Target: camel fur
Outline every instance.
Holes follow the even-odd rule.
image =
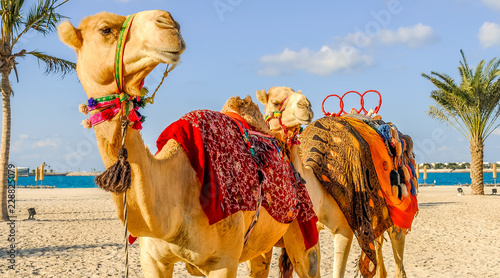
[[[270,250],[277,241],[284,236],[291,225],[279,223],[268,214],[265,209],[261,210],[260,217],[246,245],[243,244],[244,236],[256,211],[238,212],[212,225],[208,225],[208,220],[199,202],[200,190],[201,186],[185,152],[176,141],[171,140],[154,156],[146,146],[139,132],[129,128],[126,137],[126,146],[132,173],[132,185],[127,192],[128,230],[134,236],[139,237],[141,264],[145,277],[172,277],[174,264],[179,261],[186,262],[208,277],[236,277],[238,264]],[[84,19],[77,29],[67,21],[58,27],[59,38],[66,44],[75,50],[77,57],[77,73],[88,98],[102,97],[116,92],[116,85],[114,79],[114,60],[119,30],[127,17],[104,12]],[[160,63],[177,64],[185,48],[179,25],[168,12],[158,10],[137,12],[131,27],[124,55],[124,91],[130,95],[139,95],[140,82]],[[98,147],[106,169],[117,160],[117,152],[121,144],[121,133],[119,116],[115,117],[94,127]],[[120,221],[124,223],[124,212],[123,194],[111,193]],[[304,262],[305,272],[309,271],[308,263]]]
[[[353,237],[353,233],[346,219],[335,200],[322,185],[311,168],[307,167],[302,164],[301,156],[298,145],[291,146],[290,158],[296,169],[306,181],[306,187],[313,203],[314,209],[319,219],[318,224],[318,229],[327,229],[332,233],[334,241],[334,254],[333,277],[344,277],[347,260]],[[302,99],[295,104],[299,106],[311,105],[301,91],[295,92],[290,88],[282,87],[271,87],[268,92],[261,90],[257,91],[257,98],[261,103],[265,105],[265,114],[269,114],[277,110],[285,98],[292,99]],[[387,230],[391,240],[396,266],[395,277],[406,277],[403,265],[403,258],[405,238],[405,233],[396,227],[392,227]],[[383,262],[382,251],[383,235],[377,239],[376,249],[377,263],[377,272],[376,277],[386,277],[387,275]],[[270,254],[264,254],[248,262],[253,273],[259,272],[259,266],[270,261]],[[284,132],[289,132],[289,130],[283,131],[281,127],[276,119],[272,119],[269,123],[271,132],[275,133],[278,138],[284,136]],[[286,112],[281,116],[285,119],[291,116]],[[291,125],[286,128],[296,129],[296,126]],[[303,118],[306,115],[296,115]],[[256,277],[265,277],[256,274]]]

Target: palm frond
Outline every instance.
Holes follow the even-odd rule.
[[[452,126],[458,130],[461,133],[469,140],[469,136],[466,128],[464,128],[462,124],[458,120],[456,116],[444,110],[438,108],[437,106],[431,105],[429,110],[427,112],[428,115],[433,118]]]
[[[467,138],[479,138],[483,141],[497,126],[495,123],[500,116],[500,60],[494,58],[487,63],[483,60],[479,62],[475,69],[471,69],[468,64],[463,51],[461,50],[462,59],[458,68],[461,79],[459,86],[450,76],[441,73],[433,72],[429,75],[422,72],[422,76],[430,81],[438,89],[431,91],[430,97],[436,102],[440,108],[431,105],[428,115],[438,120],[454,126]]]
[[[22,18],[21,9],[24,4],[24,0],[1,0],[0,5],[1,3],[1,12],[0,10],[1,18],[1,27],[2,43],[6,44],[10,44],[14,33],[19,29],[22,24]]]
[[[34,5],[30,10],[22,22],[24,29],[18,33],[14,41],[13,40],[13,45],[26,33],[30,30],[34,30],[41,33],[45,35],[56,30],[57,24],[59,22],[66,17],[56,12],[55,13],[55,9],[70,0],[65,0],[59,4],[58,1],[60,0],[39,0],[38,4]]]
[[[58,73],[64,76],[69,73],[73,72],[76,68],[76,64],[72,62],[45,54],[46,53],[35,51],[26,52],[26,54],[32,55],[38,59],[39,63],[42,62],[45,64],[45,74],[53,74]]]

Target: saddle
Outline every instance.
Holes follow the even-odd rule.
[[[170,138],[178,142],[186,152],[191,164],[201,184],[199,201],[208,219],[209,224],[213,224],[239,211],[256,211],[259,195],[262,195],[262,205],[275,220],[281,223],[289,223],[296,218],[302,229],[307,249],[315,245],[318,239],[316,227],[317,218],[313,210],[312,203],[304,185],[296,181],[291,167],[288,161],[284,160],[274,138],[259,133],[246,123],[236,124],[244,120],[240,117],[233,118],[223,113],[207,110],[196,110],[185,115],[165,129],[157,140],[157,147],[160,151]]]

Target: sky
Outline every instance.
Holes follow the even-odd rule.
[[[142,134],[146,144],[155,152],[157,138],[163,129],[186,113],[198,109],[220,110],[229,97],[251,95],[256,102],[255,92],[273,86],[287,86],[303,92],[312,103],[316,119],[323,117],[321,103],[326,96],[354,90],[362,93],[371,89],[378,90],[382,95],[383,102],[379,113],[385,121],[393,122],[399,130],[413,137],[417,162],[455,162],[470,161],[469,145],[464,136],[454,129],[429,117],[426,112],[434,102],[429,95],[436,88],[420,74],[434,71],[447,74],[459,81],[458,66],[461,59],[460,50],[464,51],[469,64],[474,67],[482,60],[488,60],[500,56],[500,0],[400,0],[378,1],[368,0],[338,1],[316,0],[311,1],[217,0],[198,1],[124,0],[71,0],[59,9],[60,13],[67,16],[73,25],[77,26],[82,18],[104,11],[125,15],[145,10],[158,9],[169,11],[179,24],[187,47],[181,58],[182,62],[167,78],[157,94],[155,104],[147,106],[141,113],[147,117]],[[34,58],[18,59],[19,84],[10,76],[15,95],[12,99],[12,129],[10,162],[16,165],[34,168],[45,162],[53,171],[87,171],[104,169],[96,144],[93,130],[84,129],[80,124],[86,117],[78,111],[78,105],[86,101],[86,96],[75,73],[67,75],[64,79],[57,75],[45,75],[43,65],[38,65]],[[37,50],[65,59],[76,62],[75,52],[60,41],[55,33],[44,36],[29,32],[16,49]],[[484,160],[491,162],[500,161],[500,128],[486,140]],[[160,81],[165,65],[161,65],[146,78],[146,86],[153,90]],[[327,111],[338,111],[338,102],[329,99],[326,104]],[[346,107],[359,107],[359,101],[353,97],[346,100]],[[377,100],[372,95],[365,100],[366,107],[375,107]],[[28,7],[35,1],[26,1]]]

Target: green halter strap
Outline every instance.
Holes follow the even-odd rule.
[[[134,18],[135,14],[128,16],[122,26],[117,44],[117,48],[115,62],[115,78],[117,86],[117,92],[122,95],[123,92],[123,87],[124,83],[123,76],[123,59],[124,51],[128,35],[132,22]]]

